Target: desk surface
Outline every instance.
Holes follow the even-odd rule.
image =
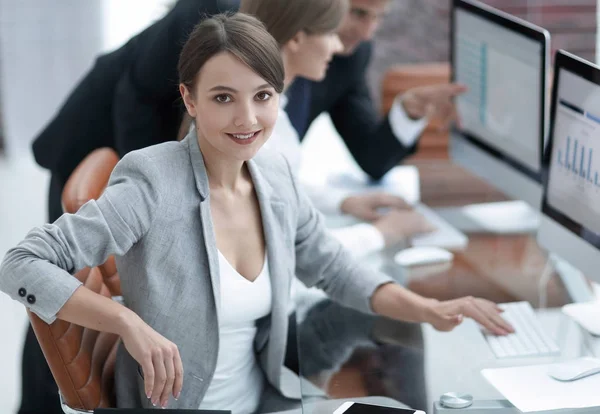
[[[312,306],[298,324],[298,341],[301,372],[310,382],[326,392],[332,398],[347,398],[369,396],[383,396],[392,398],[418,409],[430,410],[433,402],[441,393],[450,391],[469,392],[477,398],[501,398],[479,373],[482,368],[501,366],[502,362],[494,358],[472,321],[468,321],[451,333],[440,333],[427,326],[400,323],[361,314],[341,307],[329,301],[321,301]],[[465,251],[457,253],[452,264],[445,267],[420,268],[405,275],[408,288],[421,294],[442,300],[470,295],[483,297],[499,303],[526,300],[537,307],[539,302],[538,282],[547,259],[532,236],[470,235],[469,245]],[[445,161],[416,162],[421,178],[421,201],[431,206],[458,206],[473,203],[505,200],[504,196],[465,171]],[[590,354],[589,342],[579,328],[561,314],[559,307],[568,302],[568,295],[559,278],[554,274],[546,288],[548,309],[540,310],[540,318],[565,351],[564,356],[576,356]],[[310,399],[311,391],[307,390],[306,400]]]
[[[465,251],[457,253],[451,267],[441,272],[431,272],[425,277],[414,277],[409,283],[409,288],[421,294],[439,299],[450,299],[470,295],[483,297],[499,303],[525,300],[537,307],[539,301],[538,282],[547,260],[547,256],[540,248],[532,235],[512,235],[470,234],[468,246]],[[473,175],[447,161],[414,163],[419,169],[421,181],[421,202],[433,207],[452,206],[507,200],[504,195]],[[558,307],[568,302],[568,295],[559,278],[554,275],[547,287],[547,306]]]

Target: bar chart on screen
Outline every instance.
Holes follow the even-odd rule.
[[[458,101],[463,116],[472,122],[477,121],[484,125],[486,124],[487,102],[487,73],[488,45],[484,42],[467,37],[463,36],[458,39],[456,50],[458,66],[456,81],[467,86],[467,92],[459,97]]]
[[[562,168],[564,172],[572,174],[574,178],[579,178],[580,182],[586,182],[600,189],[599,170],[595,168],[594,159],[594,149],[588,143],[588,148],[579,138],[569,135],[563,140],[564,146],[557,149],[557,165]]]
[[[554,152],[556,166],[560,173],[581,185],[585,184],[600,189],[600,166],[594,156],[600,153],[600,118],[585,110],[564,100],[560,100],[559,104],[555,135],[556,146]]]
[[[600,233],[600,224],[596,218],[600,213],[600,118],[582,108],[565,101],[561,100],[557,109],[552,156],[552,164],[550,174],[549,202],[562,211],[570,212],[576,217],[585,218],[587,223],[595,223],[591,226]]]
[[[487,38],[474,38],[470,36],[457,36],[454,52],[456,56],[455,81],[467,86],[467,91],[457,98],[457,107],[463,131],[473,135],[494,149],[506,154],[535,171],[539,169],[539,146],[540,124],[537,120],[539,115],[539,95],[538,91],[541,86],[539,74],[539,65],[529,56],[514,55],[514,45]]]

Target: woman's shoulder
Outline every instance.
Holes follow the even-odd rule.
[[[154,167],[163,169],[176,167],[181,168],[186,164],[181,162],[183,159],[189,159],[187,148],[182,142],[170,141],[130,152],[122,158],[122,162],[137,163],[146,163],[150,162]]]
[[[121,159],[113,172],[113,177],[118,176],[131,176],[145,179],[156,185],[163,181],[172,181],[172,177],[181,177],[187,168],[189,170],[189,154],[186,146],[179,142],[166,142],[130,152]]]

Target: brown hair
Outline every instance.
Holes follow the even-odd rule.
[[[267,31],[262,23],[254,17],[241,13],[234,14],[220,14],[204,20],[195,27],[182,49],[179,60],[178,68],[180,83],[184,84],[189,90],[193,91],[197,75],[206,62],[219,53],[228,52],[235,56],[249,67],[275,89],[280,94],[284,89],[284,67],[279,46],[275,40]]]
[[[341,23],[348,10],[348,0],[242,0],[239,11],[253,15],[263,22],[269,32],[279,44],[283,45],[293,38],[298,32],[303,31],[309,34],[324,34],[335,31]]]

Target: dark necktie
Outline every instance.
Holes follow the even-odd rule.
[[[285,109],[292,124],[298,133],[301,141],[306,132],[309,114],[310,104],[310,96],[311,88],[310,81],[303,78],[297,78],[288,89],[286,93],[288,99],[288,103]]]

